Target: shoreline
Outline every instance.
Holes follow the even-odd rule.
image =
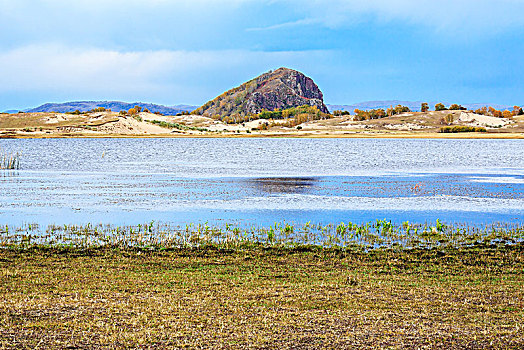
[[[308,139],[321,138],[331,138],[380,139],[484,139],[524,139],[524,133],[308,133],[267,133],[245,134],[146,134],[142,135],[132,134],[72,134],[68,133],[58,134],[37,134],[33,135],[21,134],[4,134],[0,135],[0,139],[48,139],[71,138],[93,139],[108,138],[136,138],[140,139],[145,138],[304,138]]]

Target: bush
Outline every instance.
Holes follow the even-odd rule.
[[[106,108],[102,107],[97,107],[99,108],[95,108],[89,111],[91,113],[101,112],[105,112],[106,110]]]
[[[462,126],[445,126],[447,127],[442,127],[439,132],[442,133],[451,133],[470,132],[487,132],[486,128],[482,127]]]

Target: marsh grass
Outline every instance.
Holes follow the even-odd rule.
[[[115,249],[111,247],[80,249],[67,246],[20,249],[0,249],[0,349],[66,348],[157,349],[187,348],[240,349],[319,349],[323,348],[454,349],[523,349],[524,343],[522,328],[524,291],[524,244],[518,243],[499,247],[475,246],[442,250],[433,249],[373,250],[368,252],[317,247],[284,247],[277,245],[232,249],[212,246],[158,250],[139,248]],[[380,224],[380,230],[390,231],[391,226]],[[277,244],[280,229],[273,227]],[[285,233],[291,235],[290,228],[283,225]],[[151,225],[139,230],[147,233]]]
[[[0,148],[0,170],[15,170],[20,168],[20,155],[17,151],[17,153],[9,153],[3,152]]]
[[[206,223],[190,224],[183,227],[168,224],[151,222],[134,226],[120,226],[96,224],[78,225],[51,225],[44,227],[29,224],[18,227],[6,225],[0,226],[0,246],[24,248],[39,246],[55,247],[64,246],[79,248],[93,248],[102,247],[168,249],[214,247],[228,249],[241,249],[255,247],[279,247],[292,248],[309,246],[347,250],[370,251],[378,249],[436,249],[459,248],[475,246],[499,246],[515,244],[524,241],[524,226],[520,224],[496,224],[479,226],[457,225],[448,225],[438,220],[432,224],[415,224],[407,222],[398,225],[386,220],[377,220],[373,222],[357,224],[351,222],[325,225],[308,223],[301,225],[293,225],[289,223],[275,223],[268,227],[241,227],[230,224],[211,226]]]

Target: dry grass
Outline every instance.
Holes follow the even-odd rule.
[[[212,249],[183,249],[167,251],[134,250],[34,248],[26,250],[4,249],[0,251],[0,348],[265,348],[443,348],[522,348],[524,344],[522,325],[524,292],[524,245],[520,244],[496,249],[487,248],[441,251],[431,250],[377,251],[366,253],[314,248],[226,250]]]

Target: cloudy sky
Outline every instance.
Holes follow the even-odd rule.
[[[463,103],[524,104],[524,0],[215,0],[0,0],[0,110],[28,108],[46,102],[60,102],[74,100],[113,100],[153,102],[168,105],[183,104],[201,104],[224,91],[266,71],[284,66],[299,70],[312,77],[323,91],[327,103],[344,104],[372,100],[438,100]]]

